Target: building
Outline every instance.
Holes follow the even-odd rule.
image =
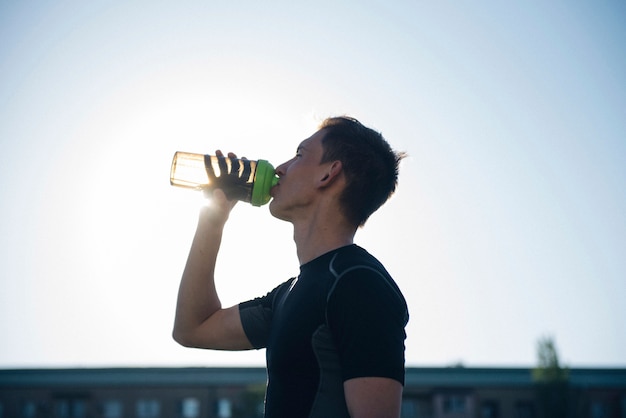
[[[48,369],[0,370],[0,418],[201,418],[250,418],[262,416],[263,399],[266,376],[264,368],[110,368],[106,369]],[[626,369],[569,369],[567,382],[551,385],[540,385],[533,380],[533,370],[525,368],[474,368],[452,367],[448,368],[407,368],[402,411],[402,418],[559,418],[555,416],[546,416],[544,401],[561,402],[563,417],[582,418],[626,418]]]

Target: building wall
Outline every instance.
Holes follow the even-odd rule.
[[[74,370],[55,370],[0,371],[0,418],[253,418],[262,417],[265,375],[263,370],[249,369],[160,369]],[[527,370],[493,369],[430,369],[407,369],[407,382],[403,395],[402,418],[626,418],[626,369],[611,374],[604,371],[577,373],[567,387],[567,414],[563,417],[545,416],[537,396],[537,388]]]
[[[173,418],[235,418],[241,416],[252,417],[261,416],[263,401],[262,394],[257,390],[241,387],[208,388],[186,387],[131,387],[109,388],[68,388],[51,389],[1,389],[0,394],[0,418],[37,418],[41,417],[64,418],[125,418],[129,417],[144,418],[158,418],[162,417]],[[258,396],[250,396],[251,393]]]

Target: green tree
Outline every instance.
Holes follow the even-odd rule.
[[[552,337],[543,337],[538,340],[537,346],[538,366],[533,369],[533,378],[535,385],[538,403],[544,417],[547,418],[568,418],[569,370],[566,368],[561,367],[556,346]]]

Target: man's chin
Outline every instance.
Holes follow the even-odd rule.
[[[276,200],[274,199],[272,199],[269,204],[269,210],[271,214],[271,215],[278,218],[279,217],[278,214],[279,211],[277,207]]]
[[[286,221],[290,221],[286,215],[281,209],[278,202],[277,203],[275,199],[272,199],[269,204],[269,210],[272,216],[278,219]]]

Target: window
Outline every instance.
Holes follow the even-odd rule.
[[[64,398],[66,399],[58,399],[55,403],[55,416],[61,418],[85,418],[87,415],[87,404],[86,400],[82,399]]]
[[[181,403],[181,418],[196,418],[200,417],[200,401],[195,398],[184,398]]]
[[[613,415],[610,413],[608,405],[604,402],[600,401],[592,401],[590,407],[590,418],[608,418]]]
[[[24,418],[33,418],[37,417],[37,404],[33,401],[26,401],[22,404],[21,411],[21,417]]]
[[[220,418],[231,418],[232,416],[232,412],[231,401],[227,399],[223,398],[217,401],[217,417]]]
[[[443,398],[443,413],[462,413],[466,411],[466,397],[459,395],[448,395]]]
[[[138,418],[156,418],[160,417],[161,410],[161,406],[158,400],[152,399],[140,399],[136,405],[136,414]]]
[[[123,405],[121,401],[117,400],[108,400],[103,402],[102,407],[102,418],[123,418]]]
[[[417,414],[414,402],[411,400],[404,399],[402,400],[401,409],[401,418],[413,418],[417,417]]]
[[[497,401],[493,401],[489,400],[490,401],[485,401],[481,404],[480,411],[480,418],[500,418],[499,411],[499,405]]]
[[[401,418],[431,418],[433,415],[433,403],[431,397],[407,397],[402,400],[401,413]]]
[[[536,418],[534,405],[530,402],[524,402],[520,402],[516,404],[515,409],[515,418]]]

